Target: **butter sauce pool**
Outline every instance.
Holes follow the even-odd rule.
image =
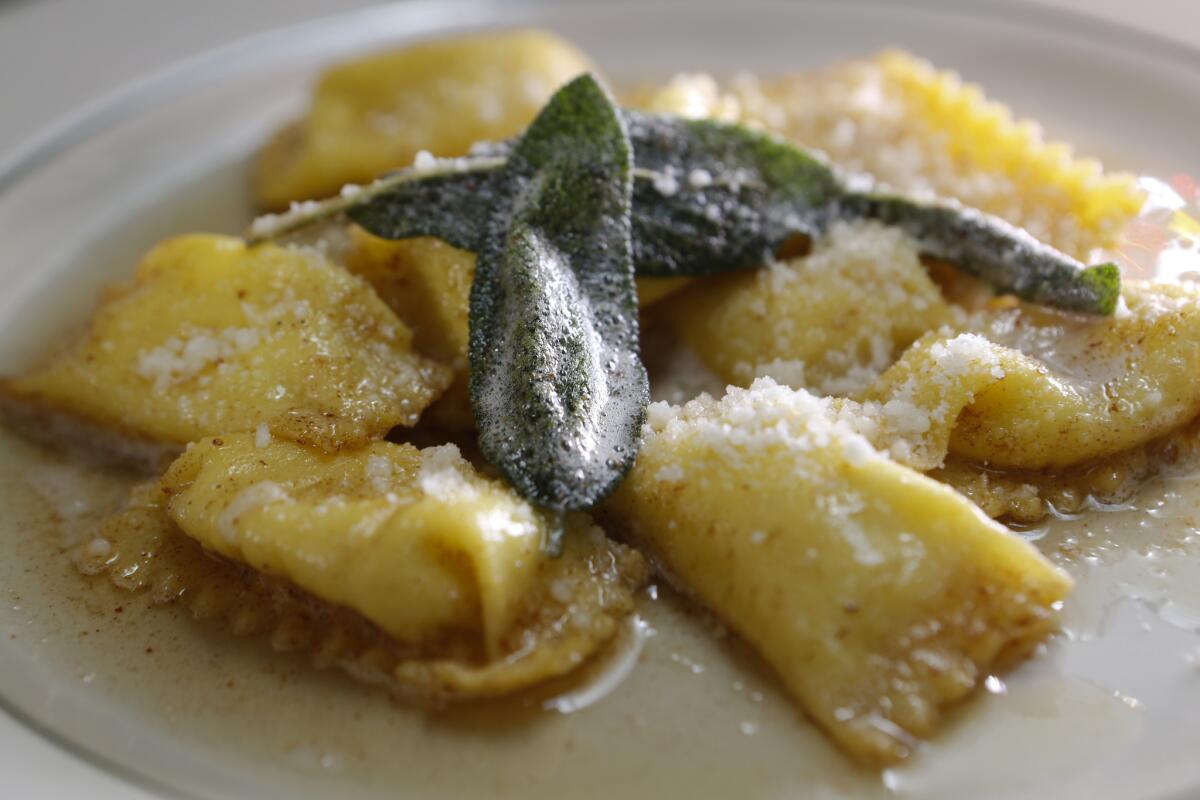
[[[3,629],[12,670],[38,669],[50,688],[48,696],[14,696],[16,703],[40,707],[60,736],[182,789],[200,786],[294,791],[297,796],[367,796],[401,787],[423,797],[453,797],[485,790],[499,797],[606,796],[663,792],[673,795],[783,797],[802,790],[808,796],[1018,794],[1025,788],[1058,786],[1066,797],[1087,790],[1071,778],[1083,766],[1104,761],[1119,776],[1120,765],[1154,759],[1171,764],[1173,733],[1189,713],[1200,713],[1200,593],[1200,474],[1177,474],[1152,481],[1125,507],[1049,521],[1028,535],[1080,582],[1065,608],[1065,633],[1018,671],[988,681],[986,691],[954,712],[955,720],[908,765],[879,774],[855,770],[793,708],[757,660],[732,637],[712,637],[713,626],[662,586],[641,596],[639,614],[610,651],[572,680],[512,700],[427,713],[395,704],[385,695],[271,650],[263,641],[228,638],[171,607],[157,607],[77,573],[66,553],[104,513],[119,505],[132,477],[79,464],[4,433],[0,435],[0,498],[22,535],[2,542]],[[1142,652],[1133,665],[1118,653]]]

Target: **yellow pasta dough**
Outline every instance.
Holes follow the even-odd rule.
[[[1055,605],[1070,590],[1071,580],[1041,557],[1034,548],[992,521],[956,492],[880,455],[838,416],[834,403],[760,379],[751,390],[731,389],[721,402],[703,398],[681,408],[653,405],[647,435],[635,469],[608,505],[610,511],[684,589],[730,624],[764,656],[796,699],[850,754],[867,763],[887,763],[911,754],[917,740],[934,732],[944,706],[967,695],[993,664],[1022,655],[1056,627]]]
[[[861,392],[917,338],[951,319],[949,308],[917,257],[916,251],[899,231],[868,224],[835,226],[810,255],[754,271],[740,272],[696,283],[673,300],[666,311],[674,334],[696,353],[706,365],[727,382],[745,386],[760,374],[798,388],[810,388],[821,394],[849,395]]]
[[[1200,450],[1200,416],[1164,435],[1102,458],[1048,471],[998,470],[954,456],[947,458],[943,466],[928,473],[970,498],[990,516],[1007,518],[1020,523],[1031,523],[1040,520],[1052,509],[1059,513],[1074,514],[1086,511],[1093,502],[1112,505],[1129,502],[1147,479],[1180,464],[1195,464]]]
[[[255,570],[205,550],[198,541],[180,531],[165,510],[172,497],[157,481],[135,489],[127,508],[101,525],[94,537],[73,551],[76,563],[85,574],[105,574],[119,589],[143,596],[155,603],[180,603],[197,619],[240,636],[261,636],[277,651],[305,654],[317,668],[338,667],[354,679],[385,687],[404,699],[423,702],[480,698],[510,693],[576,669],[617,633],[621,619],[633,609],[633,593],[646,577],[646,564],[638,553],[607,539],[598,528],[576,525],[566,539],[561,558],[539,560],[535,585],[519,601],[521,609],[513,625],[492,643],[493,655],[477,625],[469,625],[419,645],[400,641],[353,609],[325,601],[283,577]],[[332,530],[327,550],[363,532],[368,516],[355,520],[344,514],[342,520],[361,523],[345,531]],[[363,487],[326,486],[331,500],[339,490],[349,497]],[[436,455],[454,469],[469,470],[445,454]],[[297,476],[301,482],[331,473],[318,471]],[[397,565],[396,578],[409,576],[406,565]],[[389,447],[388,457],[412,448]],[[422,608],[440,608],[432,597]],[[443,520],[454,523],[454,513],[448,510]],[[439,515],[426,513],[425,522]]]
[[[545,527],[535,510],[501,485],[478,478],[452,445],[420,451],[409,445],[376,442],[355,451],[329,456],[290,442],[274,441],[261,448],[250,433],[200,440],[175,462],[163,478],[167,514],[182,530],[208,548],[262,572],[284,577],[325,600],[356,609],[400,641],[421,645],[455,629],[480,630],[491,653],[513,621],[523,597],[536,580]]]
[[[429,421],[452,430],[474,428],[474,418],[470,405],[467,380],[467,354],[469,338],[469,300],[475,265],[475,254],[455,248],[435,238],[421,237],[395,241],[380,239],[355,226],[351,231],[351,242],[346,254],[346,268],[366,279],[384,300],[413,330],[415,348],[421,353],[453,368],[455,378],[445,395],[429,411]],[[681,289],[688,279],[676,278],[638,278],[637,283],[640,305],[646,307]]]
[[[260,204],[275,209],[293,201],[333,195],[345,184],[367,182],[387,171],[411,164],[419,151],[426,150],[440,156],[464,155],[475,141],[504,139],[521,132],[559,86],[593,67],[574,46],[545,31],[512,31],[479,34],[416,44],[402,49],[378,53],[333,66],[320,77],[305,118],[279,132],[264,148],[255,164],[255,187]]]
[[[1068,144],[1044,141],[1040,126],[1028,120],[1016,120],[1005,105],[987,99],[978,84],[964,84],[955,73],[936,69],[932,64],[901,50],[886,50],[874,59],[888,84],[902,100],[908,114],[928,131],[927,141],[942,143],[946,154],[961,172],[997,176],[996,189],[1010,188],[1014,197],[1007,201],[1001,196],[989,198],[992,210],[1031,217],[1059,236],[1065,249],[1085,256],[1087,248],[1111,243],[1124,225],[1140,211],[1144,197],[1130,173],[1105,174],[1097,160],[1077,157]]]
[[[119,431],[131,437],[178,446],[207,435],[267,428],[273,433],[333,450],[381,436],[394,426],[415,424],[419,414],[449,384],[449,369],[412,352],[410,331],[377,297],[370,286],[311,251],[266,245],[248,249],[238,238],[196,234],[170,240],[156,247],[139,265],[132,285],[110,295],[96,312],[84,336],[31,373],[3,381],[2,388],[10,410],[28,415],[47,409]]]
[[[836,232],[826,249],[804,259],[693,286],[668,308],[674,332],[722,379],[745,386],[758,374],[824,394],[847,395],[870,402],[865,411],[883,425],[872,440],[906,464],[924,470],[939,466],[947,453],[991,466],[1029,470],[1059,469],[1111,456],[1170,432],[1200,414],[1200,396],[1191,378],[1200,368],[1200,292],[1188,286],[1126,282],[1123,311],[1112,318],[1088,319],[1023,305],[967,316],[949,308],[912,253],[889,232],[867,228]],[[904,349],[924,333],[920,343]]]
[[[474,273],[475,255],[428,236],[397,241],[379,239],[354,226],[346,256],[346,268],[368,280],[383,300],[412,328],[416,351],[447,365],[453,372],[453,382],[429,411],[428,422],[452,430],[472,429],[475,423],[468,390],[469,295]]]
[[[351,242],[346,254],[346,268],[370,282],[380,296],[412,330],[414,346],[424,354],[460,368],[464,366],[468,344],[469,296],[474,274],[475,254],[454,247],[436,238],[422,237],[393,241],[380,239],[355,226],[351,231]]]
[[[479,477],[453,445],[422,449],[379,441],[354,452],[327,455],[290,442],[261,443],[250,433],[202,440],[176,461],[161,480],[167,515],[181,530],[211,550],[266,574],[284,578],[325,601],[356,610],[402,644],[428,649],[454,635],[473,634],[489,659],[505,651],[505,638],[527,609],[544,570],[548,520],[503,484]],[[587,537],[587,524],[578,518],[570,535]]]
[[[630,106],[653,113],[675,114],[690,119],[713,119],[730,122],[738,122],[742,110],[736,98],[722,90],[719,84],[712,76],[705,73],[679,73],[662,85],[645,85],[636,87],[627,93],[625,100]]]
[[[987,99],[981,89],[902,51],[889,50],[867,59],[852,59],[820,69],[765,80],[744,74],[707,95],[707,104],[744,123],[756,125],[823,152],[848,170],[868,173],[903,194],[948,196],[1027,228],[1034,236],[1082,260],[1093,248],[1111,245],[1123,226],[1136,216],[1145,198],[1131,173],[1105,173],[1096,160],[1077,156],[1067,144],[1045,141],[1040,126],[1030,120],[1016,120],[1006,106]]]
[[[1007,352],[977,334],[965,333],[948,338],[944,333],[931,333],[919,340],[867,390],[864,401],[838,400],[832,404],[841,411],[846,421],[897,462],[923,472],[942,466],[949,451],[950,440],[962,410],[973,402],[977,393],[1003,378]]]
[[[949,444],[952,453],[975,461],[1001,467],[1028,469],[1056,469],[1108,456],[1139,445],[1179,427],[1200,413],[1200,394],[1193,379],[1200,367],[1200,292],[1189,286],[1127,282],[1123,295],[1128,308],[1111,319],[1080,319],[1026,306],[988,318],[980,333],[1010,347],[1000,353],[1003,378],[981,391],[959,417]]]
[[[949,475],[953,484],[972,488],[975,496],[986,496],[989,482],[1002,494],[988,501],[1008,510],[1037,497],[1037,489],[1021,481],[1034,480],[1048,490],[1090,483],[1103,490],[1103,481],[1080,470],[1109,460],[1114,470],[1120,461],[1132,473],[1146,475],[1144,446],[1178,430],[1200,414],[1200,396],[1189,377],[1200,364],[1200,293],[1185,286],[1130,283],[1125,286],[1125,310],[1113,319],[1085,319],[1024,305],[974,315],[970,325],[975,332],[955,333],[948,327],[929,333],[911,347],[863,393],[863,402],[839,401],[858,431],[901,463],[923,471],[940,468],[949,453],[957,458]],[[971,462],[1025,471],[1005,482],[969,475]]]

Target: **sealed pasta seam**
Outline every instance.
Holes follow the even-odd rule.
[[[1145,200],[1134,175],[1124,172],[1106,173],[1096,159],[1078,157],[1067,143],[1045,141],[1041,127],[1031,120],[1017,119],[1006,105],[988,99],[979,85],[963,82],[955,72],[937,69],[930,63],[902,50],[886,50],[875,58],[885,77],[897,88],[918,119],[940,137],[952,158],[977,170],[1004,175],[1013,182],[1016,193],[1075,219],[1085,244],[1095,247],[1109,246],[1125,224],[1139,212]]]

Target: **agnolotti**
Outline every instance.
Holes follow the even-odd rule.
[[[974,402],[976,395],[1006,376],[1005,365],[1013,360],[1014,355],[975,333],[964,333],[948,337],[948,331],[943,330],[925,335],[911,347],[868,388],[862,401],[838,398],[830,401],[842,420],[899,463],[921,471],[927,471],[943,466],[949,451],[951,437],[961,413]]]
[[[419,237],[400,240],[384,240],[355,226],[350,229],[350,243],[345,254],[345,267],[369,282],[379,295],[413,331],[413,345],[418,352],[450,367],[454,374],[454,381],[441,399],[429,410],[429,422],[453,430],[469,429],[475,426],[467,389],[469,301],[475,268],[475,254],[454,247],[435,238]],[[688,279],[644,277],[637,279],[639,303],[644,309],[681,288]]]
[[[112,293],[94,315],[85,333],[65,350],[27,374],[2,381],[6,410],[34,422],[46,415],[76,419],[90,427],[114,430],[130,440],[178,447],[207,435],[253,430],[263,425],[272,435],[286,437],[332,451],[382,437],[395,425],[411,425],[451,381],[449,368],[413,353],[411,332],[365,283],[311,250],[264,245],[251,248],[235,237],[192,235],[166,241],[142,260],[132,284]]]
[[[901,232],[872,224],[838,224],[816,246],[814,253],[753,271],[733,273],[695,283],[671,301],[667,310],[673,333],[724,381],[746,387],[757,376],[767,376],[796,388],[808,388],[820,394],[853,395],[862,391],[915,340],[952,319],[950,307],[918,258],[918,253]]]
[[[952,454],[993,466],[1034,470],[1052,470],[1113,455],[1172,431],[1200,414],[1200,395],[1194,382],[1200,368],[1200,291],[1193,286],[1128,282],[1122,292],[1128,311],[1105,319],[1076,318],[1024,306],[987,317],[979,332],[998,343],[1003,377],[979,393],[958,419],[949,443]]]
[[[468,389],[469,296],[475,268],[475,255],[432,237],[419,237],[394,241],[380,239],[353,225],[350,230],[350,244],[344,257],[347,269],[368,281],[383,300],[413,330],[413,346],[418,352],[443,364],[452,371],[453,380],[446,392],[429,410],[427,422],[452,430],[472,429],[474,424]]]
[[[821,382],[829,394],[850,393],[860,401],[842,400],[840,406],[856,409],[855,428],[897,460],[924,472],[942,466],[947,455],[997,468],[1050,472],[1115,456],[1177,429],[1200,414],[1200,395],[1190,377],[1200,372],[1200,291],[1187,284],[1126,283],[1123,311],[1111,318],[1091,318],[1064,314],[1025,304],[967,315],[941,312],[948,325],[933,326],[895,359],[879,359],[887,368],[856,393],[847,383],[830,387],[827,370]],[[720,338],[718,332],[731,329],[727,300],[716,299],[726,310],[693,315],[686,305],[696,293],[691,288],[677,304],[679,328],[710,364],[742,364],[721,374],[749,377],[748,362],[734,362],[728,355],[762,339],[785,344],[787,355],[807,353],[803,340],[817,336],[803,331],[804,314],[830,313],[793,306],[769,316],[742,336]],[[890,329],[883,342],[899,342],[896,321],[878,321],[888,309],[876,306],[873,314],[844,313],[849,353],[864,353],[863,343]],[[813,374],[802,359],[761,364],[756,369],[782,381],[806,385]],[[867,371],[868,358],[852,369]],[[903,338],[920,330],[915,321]],[[812,280],[833,283],[836,279],[815,276]],[[748,312],[739,321],[750,323]]]
[[[920,339],[865,392],[861,401],[834,399],[849,424],[895,460],[947,482],[991,514],[1029,522],[1043,517],[1048,503],[1063,511],[1079,511],[1088,496],[1117,500],[1180,451],[1192,449],[1200,401],[1186,377],[1200,359],[1199,293],[1185,285],[1127,284],[1124,312],[1112,319],[1095,320],[1059,314],[1024,305],[973,314],[969,323],[976,332],[933,331]]]
[[[440,156],[463,156],[475,142],[508,138],[521,132],[559,86],[593,68],[585,56],[571,44],[545,31],[494,32],[416,44],[402,49],[380,52],[333,66],[318,79],[307,115],[271,138],[255,163],[254,185],[259,203],[268,208],[286,207],[289,202],[336,194],[344,184],[368,182],[388,171],[411,164],[422,149]]]
[[[1106,172],[1097,161],[1078,155],[1069,144],[1049,139],[1037,122],[1016,117],[1008,106],[988,97],[980,87],[907,52],[889,49],[867,59],[850,59],[816,69],[771,78],[742,74],[721,86],[703,76],[681,76],[652,96],[683,110],[751,124],[821,152],[848,171],[870,175],[902,194],[954,197],[965,204],[1002,217],[1070,255],[1084,259],[1094,248],[1111,246],[1124,225],[1137,215],[1145,198],[1133,174]]]
[[[1055,605],[1068,593],[1072,581],[1026,542],[993,522],[957,492],[882,455],[843,418],[850,412],[832,402],[761,379],[749,390],[732,388],[720,402],[704,396],[681,407],[652,405],[645,441],[634,470],[609,503],[608,510],[684,590],[721,617],[763,655],[798,701],[847,751],[868,764],[888,763],[904,757],[937,727],[944,706],[966,696],[993,665],[1022,656],[1057,627]]]
[[[108,571],[122,588],[137,589],[170,580],[179,588],[219,595],[204,602],[224,610],[197,614],[234,618],[247,607],[269,618],[266,627],[283,625],[290,614],[309,628],[325,628],[322,638],[365,639],[340,657],[353,664],[370,657],[387,664],[387,681],[422,696],[472,697],[503,693],[571,670],[616,633],[618,620],[632,609],[632,593],[646,573],[638,554],[611,542],[582,515],[571,520],[564,554],[554,559],[544,552],[549,532],[546,518],[501,483],[480,477],[451,444],[427,449],[381,441],[351,452],[330,455],[287,441],[264,442],[249,433],[200,440],[178,459],[142,501],[100,530],[106,546],[95,555],[86,544],[77,556],[90,572]],[[190,540],[222,560],[192,556],[173,539]],[[257,574],[266,582],[247,594],[238,577]],[[325,646],[309,632],[300,647],[317,653]]]

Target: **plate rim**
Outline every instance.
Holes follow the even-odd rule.
[[[177,61],[122,84],[84,104],[55,118],[0,156],[0,197],[6,194],[25,177],[92,136],[102,133],[160,102],[178,98],[252,67],[257,62],[269,62],[278,51],[296,49],[296,40],[315,40],[330,22],[359,29],[366,20],[397,15],[418,17],[436,14],[452,21],[470,17],[455,12],[475,8],[503,16],[503,8],[485,0],[393,0],[383,3],[330,14],[248,35]],[[1040,29],[1039,20],[1068,38],[1110,44],[1141,57],[1171,62],[1200,74],[1200,42],[1194,45],[1174,40],[1157,33],[1069,9],[1045,5],[1034,0],[977,0],[971,3],[941,0],[742,0],[748,14],[754,7],[769,8],[804,6],[836,8],[901,8],[950,16],[1013,23],[1025,28]],[[512,0],[513,5],[532,7],[645,7],[647,0]],[[688,2],[686,8],[725,6],[720,0]],[[670,0],[650,0],[654,5],[686,7]]]

